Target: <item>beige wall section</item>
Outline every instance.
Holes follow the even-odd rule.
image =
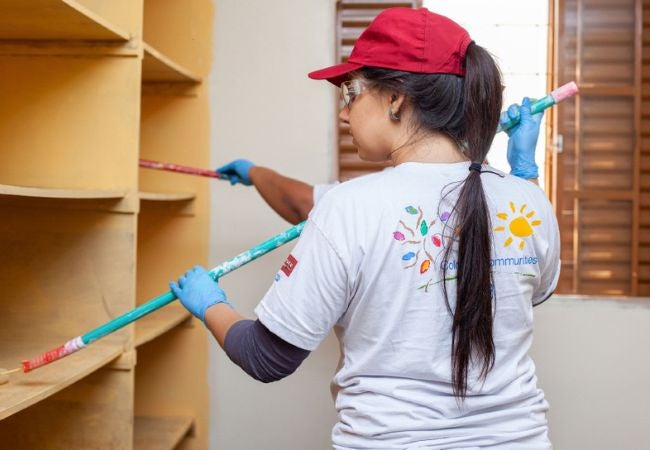
[[[334,121],[337,92],[329,84],[308,79],[305,73],[334,62],[334,1],[256,0],[217,0],[215,4],[214,53],[211,81],[212,133],[211,140],[212,163],[215,167],[236,158],[247,158],[285,174],[313,183],[327,182],[333,171]],[[296,374],[278,383],[264,385],[251,379],[231,363],[212,341],[209,380],[211,384],[211,449],[328,449],[330,430],[335,417],[328,385],[338,359],[337,345],[331,337],[300,368]],[[212,238],[210,261],[214,265],[289,227],[266,206],[252,187],[230,186],[227,182],[214,181],[212,191]],[[241,313],[253,318],[252,310],[270,285],[289,250],[286,246],[225,277],[221,285]]]
[[[647,352],[650,347],[650,299],[609,300],[601,298],[591,299],[557,296],[535,309],[535,334],[532,355],[536,364],[540,386],[545,392],[550,405],[549,422],[550,436],[556,449],[635,450],[648,447],[650,440],[650,389],[647,384],[650,379],[650,359]]]

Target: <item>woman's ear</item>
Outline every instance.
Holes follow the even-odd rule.
[[[403,105],[406,98],[404,94],[399,94],[395,93],[390,95],[390,103],[389,108],[392,115],[399,117]]]

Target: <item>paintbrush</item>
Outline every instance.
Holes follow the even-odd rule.
[[[228,175],[211,170],[196,168],[174,164],[155,161],[143,159],[139,159],[139,166],[142,167],[154,169],[202,176],[227,180],[231,180]]]

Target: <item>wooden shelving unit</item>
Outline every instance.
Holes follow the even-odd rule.
[[[0,242],[0,282],[4,286],[0,304],[0,368],[17,368],[21,361],[42,354],[168,290],[168,283],[196,264],[208,264],[208,179],[137,168],[140,157],[204,167],[209,163],[209,113],[207,93],[202,83],[210,68],[213,9],[210,0],[0,0],[0,134]],[[8,384],[0,385],[0,447],[13,449],[79,449],[198,450],[207,448],[207,343],[205,330],[177,301],[63,359],[28,373],[13,374]]]
[[[16,374],[11,376],[11,381],[0,392],[0,420],[4,419],[49,397],[106,365],[120,356],[123,351],[123,347],[119,345],[109,345],[102,342],[87,349],[82,353],[73,354],[68,357],[65,364],[45,366],[38,370],[36,377],[29,374]],[[34,356],[61,344],[61,342],[30,341],[23,340],[12,342],[3,341],[3,351],[0,360],[1,367],[12,367],[27,355]]]
[[[143,82],[147,83],[156,82],[181,83],[198,83],[201,81],[199,77],[193,74],[187,69],[183,67],[148,44],[144,42],[143,75]]]
[[[0,185],[0,195],[5,196],[28,197],[36,198],[59,199],[117,199],[125,197],[127,193],[126,191],[89,190],[61,189],[54,189],[20,186]]]
[[[85,6],[83,1],[67,0],[1,0],[0,5],[1,10],[0,19],[0,39],[7,40],[80,40],[103,41],[129,41],[130,33]]]
[[[175,448],[181,441],[185,437],[192,431],[193,419],[189,417],[135,417],[135,429],[134,450],[167,450]]]
[[[192,193],[169,193],[147,192],[140,192],[139,196],[141,201],[164,202],[181,202],[194,200],[196,197],[196,195]]]

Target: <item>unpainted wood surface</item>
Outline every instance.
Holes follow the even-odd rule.
[[[134,345],[139,346],[148,342],[154,339],[186,321],[191,317],[191,314],[181,305],[176,302],[166,306],[137,321],[135,325],[135,340]]]
[[[79,2],[72,0],[0,0],[0,39],[27,40],[90,40],[113,41],[127,41],[129,37],[129,32],[112,23],[101,15],[94,12]]]
[[[0,110],[0,142],[2,146],[2,163],[0,167],[0,183],[7,185],[38,187],[52,189],[137,191],[137,167],[140,106],[140,61],[134,57],[20,57],[0,55],[0,71],[2,78],[0,85],[0,96],[3,100]]]
[[[131,450],[133,441],[133,372],[107,369],[101,369],[45,400],[0,422],[0,438],[1,448],[15,450]]]
[[[175,449],[177,445],[191,430],[193,422],[193,418],[189,417],[158,417],[136,416],[134,424],[134,450],[171,450]]]

